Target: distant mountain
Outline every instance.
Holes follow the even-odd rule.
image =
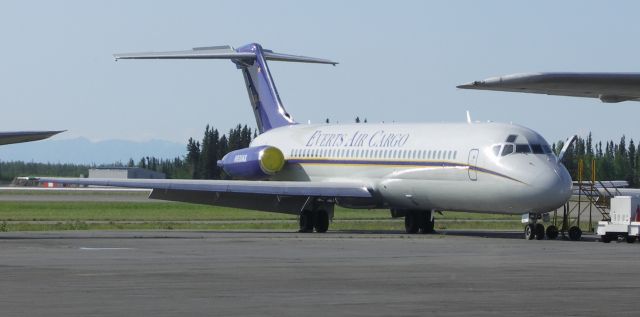
[[[131,157],[136,163],[144,156],[153,156],[159,158],[173,158],[186,155],[186,144],[160,140],[153,140],[142,142],[119,140],[108,140],[96,142],[92,142],[83,138],[61,140],[48,140],[18,144],[0,146],[0,161],[15,161],[86,164],[107,164],[118,162],[126,164]]]

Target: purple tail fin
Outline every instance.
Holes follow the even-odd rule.
[[[202,47],[187,51],[116,54],[114,56],[116,60],[123,59],[230,59],[242,70],[259,131],[262,133],[274,128],[296,124],[292,117],[287,113],[280,99],[267,64],[267,60],[310,63],[329,64],[336,65],[337,63],[330,60],[301,56],[277,53],[264,49],[258,43],[252,43],[234,50],[229,46]]]
[[[238,48],[236,52],[250,52],[255,54],[255,60],[234,60],[238,68],[242,70],[250,100],[253,109],[257,124],[260,133],[279,127],[289,125],[296,124],[290,114],[285,110],[276,88],[263,52],[263,48],[258,44],[251,44]]]

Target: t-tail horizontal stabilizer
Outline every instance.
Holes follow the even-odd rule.
[[[335,65],[339,63],[324,59],[278,53],[264,49],[258,44],[254,43],[235,49],[230,46],[201,47],[186,51],[153,52],[139,53],[113,54],[116,60],[123,59],[229,59],[236,64],[238,68],[242,70],[259,131],[262,133],[274,128],[296,124],[292,117],[288,114],[282,104],[267,64],[267,60],[291,62],[326,64]]]

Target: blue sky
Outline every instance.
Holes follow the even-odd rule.
[[[238,46],[254,41],[273,51],[333,59],[341,63],[338,67],[274,62],[269,65],[286,108],[300,122],[320,122],[329,117],[332,121],[349,122],[356,116],[368,118],[369,122],[448,122],[465,120],[465,111],[470,109],[473,119],[513,122],[535,129],[552,142],[576,132],[583,134],[592,131],[597,139],[619,138],[623,134],[637,140],[640,136],[640,103],[603,104],[589,99],[457,90],[458,84],[492,76],[520,72],[555,71],[638,71],[640,23],[637,18],[640,1],[317,1],[312,3],[299,1],[169,1],[31,1],[3,1],[0,13],[0,103],[4,112],[0,118],[0,130],[43,129],[68,129],[59,139],[85,137],[94,140],[116,139],[137,140],[161,139],[182,142],[192,136],[199,139],[206,123],[225,131],[237,123],[254,124],[241,73],[228,61],[112,61],[112,53],[158,50],[179,50],[193,47],[228,44]]]

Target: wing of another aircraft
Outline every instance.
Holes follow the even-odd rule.
[[[22,131],[20,132],[0,132],[0,145],[13,144],[40,140],[48,138],[64,131]]]
[[[109,179],[75,178],[59,178],[42,177],[34,179],[37,181],[73,185],[111,186],[116,187],[153,189],[149,198],[241,208],[265,211],[280,212],[297,214],[308,202],[308,197],[333,199],[337,198],[366,200],[374,200],[371,188],[367,184],[356,182],[273,181],[202,180],[150,179]]]
[[[640,73],[567,73],[555,72],[553,73],[533,73],[515,74],[489,78],[457,86],[458,88],[467,89],[487,90],[555,95],[565,96],[597,98],[606,103],[615,103],[625,101],[640,101]]]

